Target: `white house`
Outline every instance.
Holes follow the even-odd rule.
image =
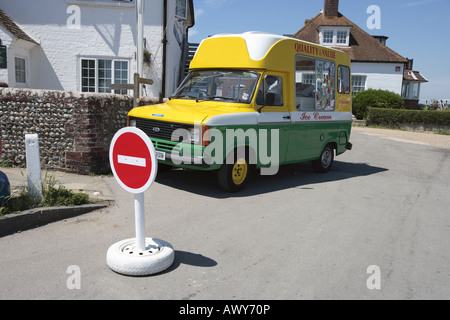
[[[405,102],[405,108],[417,109],[420,97],[420,84],[428,81],[418,72],[412,70],[412,60],[403,57],[389,48],[386,44],[387,36],[371,36],[339,12],[339,0],[324,0],[324,8],[316,17],[305,21],[305,25],[292,37],[330,47],[349,53],[352,63],[352,85],[354,93],[372,88],[392,91],[402,96]]]
[[[9,87],[88,92],[111,92],[108,85],[115,84],[131,83],[137,68],[136,52],[137,42],[137,17],[135,0],[22,0],[14,1],[0,0],[0,38],[2,47],[0,47],[0,82],[7,83]],[[172,94],[184,76],[184,63],[188,50],[188,30],[195,24],[193,0],[145,0],[144,23],[144,73],[141,77],[153,79],[154,84],[145,88],[143,93],[147,96],[163,98]],[[120,91],[114,93],[126,93]]]

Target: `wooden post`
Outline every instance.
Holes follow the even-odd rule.
[[[150,79],[141,78],[139,74],[140,73],[135,73],[134,76],[134,83],[132,84],[114,84],[110,85],[110,89],[113,90],[133,90],[133,108],[135,108],[139,106],[140,94],[140,85],[142,84],[153,85],[154,81]]]

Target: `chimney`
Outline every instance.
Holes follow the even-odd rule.
[[[338,17],[339,4],[339,0],[325,0],[324,7],[324,11],[323,11],[325,19],[326,18],[333,18]]]

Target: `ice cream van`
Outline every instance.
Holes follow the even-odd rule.
[[[280,165],[310,161],[315,172],[326,173],[331,169],[335,157],[352,148],[350,141],[352,122],[352,107],[350,57],[344,52],[282,36],[258,32],[249,32],[241,34],[221,34],[202,41],[190,65],[190,72],[173,96],[163,104],[139,107],[130,111],[127,125],[139,127],[151,138],[157,152],[159,168],[166,169],[173,167],[217,172],[219,185],[228,192],[238,192],[245,187],[252,173],[257,171],[264,175],[276,174]]]

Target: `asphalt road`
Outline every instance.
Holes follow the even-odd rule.
[[[149,277],[133,278],[111,272],[106,263],[106,253],[109,247],[118,241],[134,237],[134,219],[133,196],[123,192],[112,177],[106,180],[116,197],[116,204],[106,209],[6,237],[0,238],[0,299],[214,299],[267,299],[282,300],[305,299],[450,299],[450,150],[355,132],[352,138],[353,150],[337,158],[333,170],[327,175],[316,175],[307,163],[282,168],[277,176],[253,178],[245,191],[237,195],[224,194],[217,185],[215,176],[192,172],[176,171],[160,175],[146,195],[147,218],[146,235],[167,241],[175,247],[175,263],[167,272]],[[69,289],[73,270],[78,270],[80,288]]]

